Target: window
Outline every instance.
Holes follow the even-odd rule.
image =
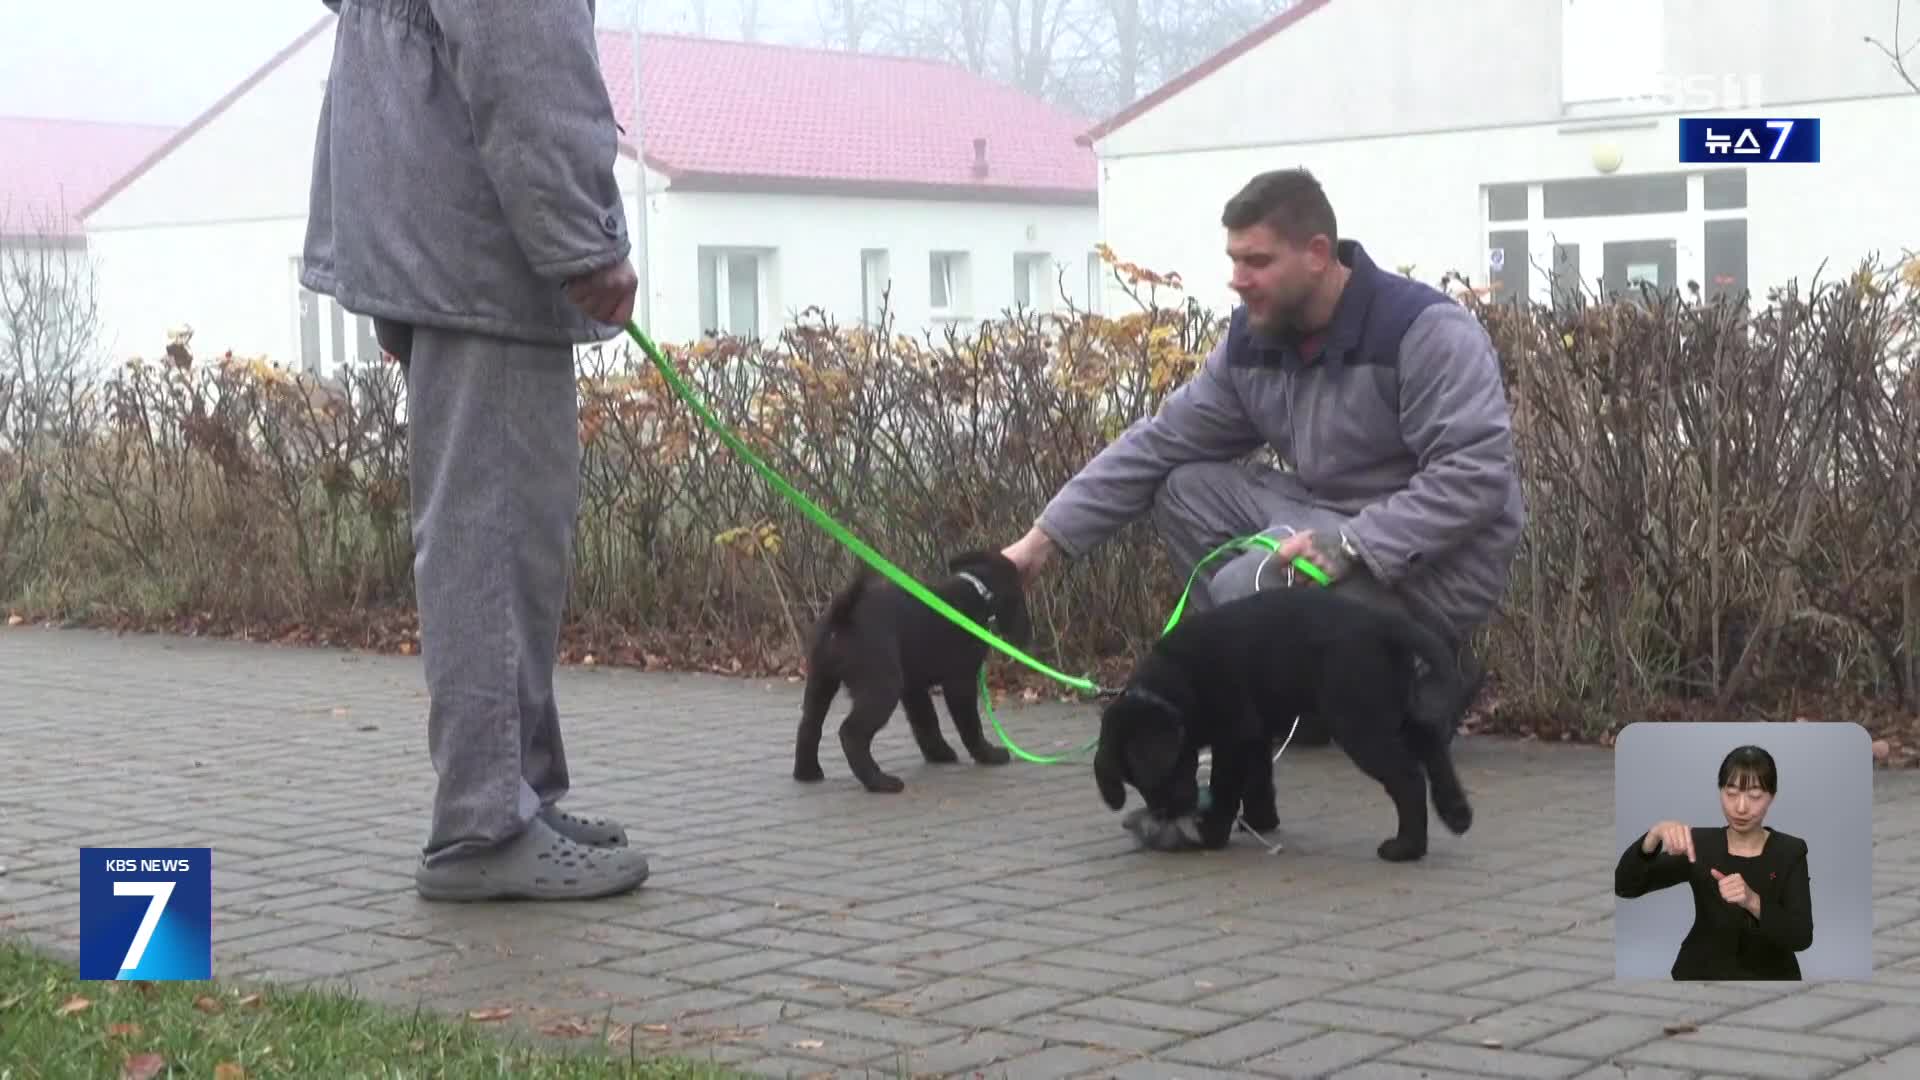
[[[1490,298],[1497,303],[1526,304],[1531,298],[1531,285],[1528,232],[1524,229],[1491,231],[1488,235],[1489,283],[1493,290]]]
[[[885,249],[865,249],[861,253],[862,323],[871,327],[877,327],[880,323],[882,312],[888,300],[887,292],[891,283],[889,254]]]
[[[1665,0],[1561,0],[1562,31],[1561,54],[1562,102],[1566,106],[1651,98],[1659,93],[1664,69]]]
[[[1706,210],[1740,209],[1747,205],[1747,192],[1746,173],[1745,169],[1720,169],[1707,172],[1703,175],[1703,205]]]
[[[1725,297],[1740,299],[1748,287],[1747,219],[1743,218],[1721,218],[1704,221],[1704,291],[1709,302]]]
[[[1528,200],[1528,185],[1516,183],[1488,185],[1487,190],[1489,220],[1497,222],[1527,220],[1529,215]]]
[[[699,296],[702,333],[753,339],[760,337],[764,263],[767,253],[762,250],[701,247],[699,251]]]
[[[1669,173],[1582,178],[1547,182],[1542,185],[1543,216],[1547,218],[1590,217],[1685,212],[1688,208],[1687,173]]]
[[[1583,284],[1580,274],[1580,245],[1576,243],[1554,243],[1553,248],[1553,263],[1549,278],[1552,306],[1557,313],[1565,314],[1577,309],[1583,298]]]
[[[970,285],[967,274],[969,257],[963,252],[938,251],[930,253],[929,266],[929,306],[935,316],[961,317],[965,315],[970,301]]]
[[[1053,295],[1052,260],[1046,253],[1015,253],[1013,263],[1013,299],[1016,307],[1045,311],[1050,309]]]

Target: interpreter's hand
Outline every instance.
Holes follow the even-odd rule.
[[[1053,542],[1043,531],[1035,527],[1017,541],[1003,549],[1001,553],[1012,562],[1019,573],[1023,587],[1031,583],[1041,569],[1057,551]]]
[[[1347,550],[1343,537],[1337,532],[1330,533],[1312,530],[1294,533],[1281,543],[1276,553],[1281,562],[1291,564],[1296,557],[1304,555],[1328,577],[1328,585],[1338,581],[1353,567],[1354,557]]]
[[[1669,854],[1683,855],[1691,862],[1696,861],[1690,826],[1674,821],[1663,821],[1650,828],[1645,835],[1641,845],[1644,853],[1654,854],[1663,850]]]
[[[1759,900],[1758,895],[1749,890],[1742,875],[1738,873],[1727,875],[1715,868],[1709,871],[1716,881],[1722,898],[1727,902],[1744,909],[1757,918],[1759,914]]]
[[[622,327],[633,317],[639,278],[631,263],[623,259],[615,264],[571,280],[565,285],[565,294],[568,300],[590,317],[601,323]]]

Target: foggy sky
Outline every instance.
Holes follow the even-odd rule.
[[[40,0],[0,0],[0,115],[30,116],[181,125],[191,120],[329,12],[319,0],[74,0],[56,5]],[[815,22],[813,0],[760,0],[760,20],[765,40],[787,40],[806,35]],[[649,30],[691,32],[693,0],[646,0],[645,21]],[[737,37],[736,0],[706,0],[710,36]],[[600,23],[611,26],[628,26],[632,0],[599,0]]]

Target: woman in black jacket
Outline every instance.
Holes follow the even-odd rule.
[[[1801,974],[1796,954],[1810,947],[1813,933],[1806,841],[1764,826],[1764,820],[1778,789],[1777,767],[1770,753],[1756,746],[1742,746],[1730,752],[1719,767],[1719,784],[1726,828],[1699,828],[1668,820],[1655,824],[1625,849],[1616,868],[1615,895],[1628,900],[1683,883],[1691,886],[1696,919],[1680,947],[1670,974],[1677,980],[1800,980]]]

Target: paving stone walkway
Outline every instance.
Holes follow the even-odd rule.
[[[1469,737],[1459,747],[1479,818],[1465,839],[1440,834],[1425,865],[1389,868],[1371,853],[1392,822],[1388,805],[1336,750],[1290,748],[1278,768],[1286,852],[1271,857],[1244,837],[1227,853],[1173,856],[1136,853],[1082,766],[924,767],[899,717],[879,738],[879,757],[909,783],[897,797],[864,795],[832,754],[821,786],[789,779],[797,684],[584,669],[565,670],[559,684],[580,809],[620,814],[655,867],[648,886],[625,899],[566,905],[441,906],[418,901],[409,883],[431,791],[418,660],[185,639],[0,628],[0,928],[57,950],[77,942],[77,847],[206,844],[214,849],[216,975],[345,984],[381,1001],[463,1010],[503,1006],[529,1033],[573,1021],[637,1039],[642,1051],[677,1052],[768,1075],[1259,1076],[1594,1078],[1920,1076],[1920,776],[1876,772],[1876,979],[1781,988],[1612,981],[1612,765],[1607,751]],[[1035,750],[1078,745],[1093,733],[1091,709],[1035,705],[1002,714],[1016,738]],[[1699,1030],[1669,1037],[1662,1027],[1684,1019]]]

